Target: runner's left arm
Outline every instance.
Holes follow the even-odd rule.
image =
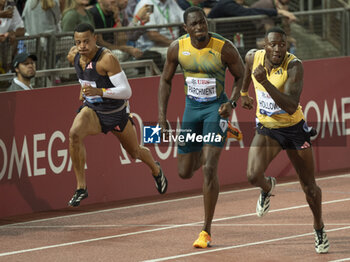
[[[222,51],[222,56],[223,62],[227,65],[230,72],[234,77],[234,84],[230,100],[235,101],[237,101],[240,95],[240,91],[241,91],[244,73],[244,64],[242,59],[236,47],[230,41],[226,41]]]
[[[249,88],[251,84],[252,80],[251,76],[251,72],[253,64],[255,53],[258,49],[252,49],[247,52],[247,53],[245,57],[245,68],[242,86],[241,93],[241,103],[243,108],[248,109],[252,109],[253,107],[254,100],[253,98],[249,96]]]
[[[220,115],[223,117],[228,117],[230,114],[233,107],[230,101],[237,101],[240,95],[240,91],[242,87],[242,84],[244,72],[244,64],[242,59],[236,47],[230,41],[226,41],[222,49],[221,54],[223,64],[227,65],[230,72],[234,77],[234,84],[232,88],[232,91],[229,102],[222,104],[219,110]]]

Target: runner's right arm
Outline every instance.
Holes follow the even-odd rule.
[[[68,60],[70,64],[74,65],[74,59],[76,55],[78,52],[78,50],[76,46],[72,46],[72,47],[69,52],[67,56],[67,60]],[[81,86],[79,98],[80,101],[84,101],[83,92],[82,88]]]
[[[255,51],[256,53],[257,49],[250,49],[252,50],[248,51],[245,57],[245,68],[242,86],[241,93],[241,103],[243,108],[248,109],[252,109],[253,107],[254,100],[253,98],[249,96],[249,94],[242,96],[242,93],[248,93],[249,87],[252,81],[251,75],[251,71],[254,59]]]
[[[67,56],[67,61],[68,59],[69,63],[73,65],[74,63],[74,59],[76,55],[78,52],[78,50],[76,46],[73,46],[70,50]]]
[[[160,81],[158,93],[158,119],[160,126],[163,130],[167,129],[166,116],[167,111],[167,107],[171,91],[172,84],[172,80],[179,62],[178,61],[178,55],[179,45],[178,41],[174,41],[168,49],[167,54],[167,58],[164,67],[163,72],[161,76]]]

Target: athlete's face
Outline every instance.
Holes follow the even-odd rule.
[[[93,52],[96,47],[96,35],[90,31],[85,31],[87,32],[76,32],[74,33],[74,37],[75,45],[77,46],[78,50],[78,52],[82,55],[87,56],[91,53]]]
[[[274,65],[280,65],[282,62],[285,56],[287,51],[286,36],[280,33],[274,32],[270,32],[265,39],[265,44],[266,56],[269,61]]]
[[[208,37],[208,26],[206,18],[201,12],[192,12],[188,14],[186,25],[185,23],[184,28],[190,36],[192,40],[193,39],[197,40],[198,42],[202,42],[206,40]]]

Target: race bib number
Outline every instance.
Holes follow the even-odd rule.
[[[101,96],[87,96],[83,95],[86,100],[87,101],[91,103],[103,102],[103,100]],[[85,85],[89,85],[94,88],[97,88],[96,83],[95,81],[90,81],[79,79],[79,81],[82,87]]]
[[[285,111],[280,108],[270,96],[268,93],[260,90],[257,90],[257,94],[259,106],[259,110],[260,114],[270,116],[278,114],[286,113]]]
[[[217,99],[216,86],[216,79],[214,78],[200,78],[188,77],[186,78],[187,88],[187,95],[188,97],[197,101],[202,102],[212,101]]]

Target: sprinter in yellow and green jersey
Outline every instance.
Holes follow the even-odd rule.
[[[166,111],[171,90],[171,83],[178,64],[184,70],[186,104],[181,126],[183,140],[178,142],[178,172],[180,177],[184,179],[191,178],[196,170],[202,167],[204,178],[203,192],[204,196],[204,207],[205,215],[203,228],[193,246],[199,248],[205,248],[209,246],[211,241],[211,225],[218,196],[219,188],[217,173],[217,167],[221,151],[224,144],[229,124],[227,120],[239,97],[244,71],[244,64],[236,48],[231,42],[219,35],[208,32],[208,26],[206,17],[202,9],[198,7],[189,7],[184,13],[184,28],[188,33],[172,43],[168,50],[166,63],[160,80],[159,93],[159,126],[164,130],[168,129],[166,118]],[[230,100],[225,94],[225,73],[227,68],[236,80]]]

